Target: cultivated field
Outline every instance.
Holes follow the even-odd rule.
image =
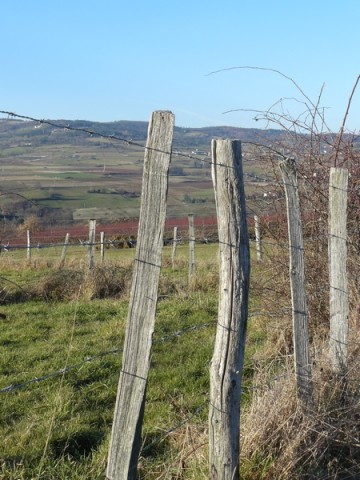
[[[33,122],[19,122],[12,120],[0,120],[0,160],[1,176],[0,189],[2,193],[0,211],[9,217],[14,216],[25,218],[31,214],[39,216],[46,222],[82,222],[94,218],[106,222],[138,217],[146,130],[146,124],[140,133],[123,128],[118,132],[119,137],[135,141],[135,145],[114,139],[88,135],[80,131],[68,131]],[[178,130],[174,142],[168,193],[168,215],[172,217],[184,216],[190,213],[210,216],[216,214],[210,168],[210,137],[195,129],[191,132]],[[249,197],[262,196],[264,192],[274,189],[271,184],[273,176],[270,168],[255,158],[250,147],[243,147],[248,150],[244,157],[244,164],[247,193]],[[106,127],[102,124],[95,124],[94,131],[100,131]],[[77,129],[80,122],[72,122],[73,127]]]

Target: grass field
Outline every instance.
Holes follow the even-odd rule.
[[[111,276],[110,283],[122,285],[113,298],[96,298],[93,284],[88,278],[66,293],[61,281],[72,282],[71,272],[82,271],[86,259],[80,259],[78,254],[69,255],[65,272],[54,272],[53,258],[32,258],[32,268],[18,252],[2,262],[4,278],[14,283],[2,285],[6,292],[1,309],[3,316],[1,334],[0,388],[39,378],[68,367],[68,373],[29,384],[2,395],[0,437],[4,440],[0,458],[0,478],[41,478],[46,479],[75,478],[103,478],[106,456],[121,360],[121,352],[128,305],[128,287],[134,250],[110,251],[104,270]],[[170,472],[178,469],[177,461],[188,448],[186,438],[199,450],[189,464],[185,478],[205,478],[206,462],[203,443],[205,438],[208,388],[208,368],[212,353],[217,312],[216,245],[197,247],[198,274],[193,285],[188,286],[187,269],[187,249],[183,246],[178,248],[177,267],[174,271],[170,266],[171,248],[165,248],[155,335],[144,428],[144,451],[140,465],[141,479],[170,478]],[[48,277],[63,274],[64,278],[58,279],[59,285]],[[252,367],[245,370],[246,378],[251,381]],[[173,428],[175,432],[166,436],[164,432]],[[261,341],[261,336],[255,335],[257,342]],[[59,299],[63,295],[71,297]],[[84,361],[94,356],[92,361]]]
[[[60,250],[50,256],[49,250],[37,251],[29,264],[22,250],[0,255],[1,273],[0,387],[2,406],[0,416],[0,478],[11,480],[25,479],[64,480],[104,479],[108,446],[120,368],[134,249],[108,250],[104,264],[100,266],[97,252],[95,272],[88,273],[87,250],[80,247],[69,252],[64,270],[57,270]],[[333,472],[330,462],[336,457],[338,471],[358,472],[355,424],[349,420],[358,414],[358,382],[349,384],[347,407],[338,404],[339,391],[331,386],[325,365],[314,377],[320,383],[318,413],[305,420],[296,407],[292,367],[289,298],[284,292],[282,299],[270,288],[281,279],[269,255],[274,253],[274,246],[265,248],[265,260],[259,263],[253,260],[249,320],[242,402],[242,480],[325,478],[320,472]],[[175,270],[171,264],[171,247],[164,247],[157,315],[143,431],[143,445],[139,463],[139,478],[144,480],[177,479],[208,479],[207,456],[207,423],[209,384],[209,366],[213,349],[217,315],[218,287],[217,245],[196,245],[197,272],[190,284],[188,278],[188,246],[178,246]],[[317,477],[307,476],[313,469],[316,458],[320,459]],[[316,457],[313,449],[324,449]],[[353,395],[356,405],[349,403]]]

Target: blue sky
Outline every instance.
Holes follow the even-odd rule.
[[[265,126],[264,122],[255,122],[253,112],[222,113],[234,109],[266,110],[281,98],[296,98],[283,103],[284,112],[293,118],[304,110],[304,98],[291,82],[280,75],[266,70],[236,69],[207,75],[211,72],[233,67],[252,66],[275,69],[294,79],[315,104],[321,88],[325,84],[321,100],[329,127],[333,130],[339,130],[351,90],[360,71],[359,51],[360,39],[360,2],[356,0],[304,0],[300,1],[272,0],[247,1],[239,0],[127,0],[31,0],[2,0],[0,4],[0,65],[0,109],[39,118],[60,119],[84,119],[98,121],[129,120],[148,120],[152,110],[165,109],[175,112],[177,126],[192,127],[227,125],[256,128]],[[349,131],[360,129],[360,90],[355,93],[347,125]]]

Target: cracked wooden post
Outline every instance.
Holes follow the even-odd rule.
[[[312,373],[308,329],[308,313],[306,293],[305,272],[304,249],[300,206],[295,159],[287,158],[281,161],[279,165],[283,180],[285,190],[287,211],[290,263],[289,269],[290,273],[290,282],[292,305],[293,339],[294,351],[294,361],[297,390],[297,397],[301,404],[306,407],[311,405],[313,398]]]
[[[119,382],[110,444],[106,477],[111,480],[135,480],[137,472],[137,462],[141,444],[141,433],[148,373],[150,366],[150,358],[155,319],[161,263],[161,259],[166,212],[166,204],[168,184],[168,174],[171,154],[174,120],[174,115],[170,112],[153,112],[149,125],[144,164],[140,214],[135,259],[124,346],[122,365]]]
[[[232,480],[239,479],[240,431],[240,405],[242,374],[244,358],[247,322],[250,268],[250,258],[241,152],[241,142],[233,140],[212,140],[212,177],[214,186],[218,225],[220,261],[219,296],[219,310],[215,346],[210,369],[209,447],[209,479],[214,480]]]
[[[347,363],[348,325],[349,302],[348,295],[347,260],[347,208],[348,170],[343,168],[330,168],[329,197],[329,239],[328,243],[329,259],[330,303],[330,329],[329,354],[330,362],[335,372],[346,375]]]

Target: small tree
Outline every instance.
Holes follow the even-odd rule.
[[[31,233],[36,232],[40,230],[41,228],[41,223],[39,219],[36,215],[31,215],[25,219],[23,223],[18,227],[21,232],[25,232],[29,230]]]

